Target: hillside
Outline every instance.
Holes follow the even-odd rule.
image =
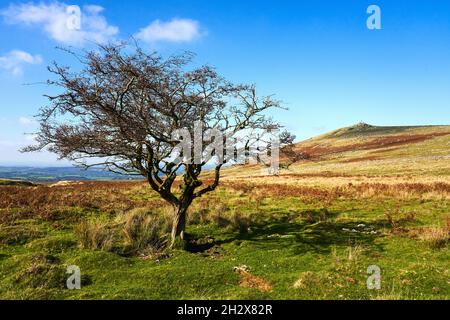
[[[295,144],[293,149],[300,159],[281,171],[281,175],[303,174],[322,175],[350,175],[379,176],[406,175],[419,176],[450,176],[450,126],[374,126],[361,123],[353,126],[339,129]],[[261,170],[255,166],[239,167],[228,170],[226,175],[230,177],[237,176],[241,177],[259,175]],[[287,164],[287,158],[282,156],[282,163]]]

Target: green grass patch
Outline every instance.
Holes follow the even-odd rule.
[[[222,191],[217,196],[229,204],[221,216],[230,223],[220,224],[216,217],[202,223],[198,221],[190,224],[187,231],[199,241],[194,251],[173,250],[159,257],[132,254],[83,246],[75,232],[76,223],[71,222],[64,228],[55,228],[52,221],[33,220],[19,221],[14,225],[0,227],[0,298],[53,299],[450,299],[449,264],[450,249],[448,245],[434,249],[406,233],[394,234],[385,215],[386,210],[397,208],[403,212],[416,212],[414,221],[406,221],[403,227],[410,230],[432,225],[450,209],[446,201],[336,200],[325,207],[320,203],[304,203],[294,198],[264,200],[257,211],[249,200],[247,205],[242,204],[245,197]],[[246,265],[251,275],[268,283],[271,289],[267,291],[244,285],[234,267]],[[82,287],[79,291],[65,289],[66,269],[70,264],[79,266],[82,273]],[[366,284],[370,264],[381,267],[381,290],[368,290]],[[130,225],[129,241],[137,241],[136,246],[148,240],[141,235],[142,230]],[[236,226],[232,219],[237,212],[248,220],[245,231]],[[212,215],[216,209],[206,208],[207,214]],[[118,221],[117,218],[104,216],[107,221]],[[65,220],[57,220],[60,225]]]

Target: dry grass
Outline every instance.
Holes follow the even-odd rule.
[[[406,232],[407,230],[404,226],[406,223],[411,222],[416,220],[417,215],[416,211],[402,212],[399,204],[397,204],[394,209],[388,210],[385,212],[385,216],[391,228],[392,233],[394,233],[398,234]]]
[[[28,187],[0,186],[0,223],[11,223],[18,219],[39,218],[43,220],[50,221],[70,218],[66,214],[72,214],[73,210],[66,212],[71,208],[77,208],[84,212],[96,211],[100,211],[111,214],[116,214],[125,212],[138,207],[161,207],[164,202],[162,199],[155,198],[145,199],[143,195],[148,196],[152,194],[149,186],[142,182],[130,182],[84,182],[80,184],[74,184],[55,186],[40,185],[35,187]]]
[[[406,198],[421,198],[427,194],[427,198],[432,196],[443,199],[450,198],[450,184],[441,182],[429,183],[398,183],[394,184],[363,182],[358,181],[355,183],[349,182],[347,185],[335,186],[324,183],[318,186],[301,186],[296,184],[282,183],[283,180],[278,181],[281,183],[269,182],[261,179],[258,181],[241,182],[229,181],[225,181],[222,185],[237,191],[243,191],[247,194],[251,194],[253,189],[257,188],[259,193],[265,194],[265,196],[278,197],[298,197],[303,199],[312,198],[322,200],[342,198],[378,198],[385,197],[401,199]]]
[[[437,249],[445,247],[446,245],[450,243],[450,215],[448,215],[443,218],[443,222],[440,226],[436,226],[419,228],[415,231],[414,235],[420,240],[433,249]]]
[[[418,236],[420,240],[426,243],[430,248],[434,249],[441,248],[447,245],[447,244],[450,240],[450,232],[446,228],[440,227],[429,227],[427,228],[423,228]]]
[[[298,279],[294,282],[293,287],[293,288],[298,289],[304,289],[302,290],[320,287],[322,286],[324,282],[327,282],[329,274],[325,273],[317,273],[309,271],[306,271],[301,273]]]
[[[167,235],[170,231],[171,225],[171,217],[160,212],[155,212],[146,207],[132,209],[125,213],[117,215],[114,219],[104,217],[92,219],[84,219],[74,227],[74,232],[78,239],[82,248],[97,249],[108,251],[117,251],[126,254],[137,254],[147,256],[163,251],[167,242]]]
[[[193,204],[189,210],[188,219],[188,223],[193,224],[203,224],[214,223],[220,228],[229,228],[234,231],[237,231],[242,234],[247,233],[254,222],[251,216],[242,213],[236,209],[232,209],[219,198],[212,196],[210,197],[201,199]],[[248,205],[247,201],[245,201],[245,205]]]
[[[151,212],[149,212],[147,208],[136,208],[118,218],[118,219],[123,226],[122,230],[124,238],[124,244],[129,251],[144,254],[151,254],[155,252],[159,252],[165,247],[166,241],[165,235],[170,232],[170,217],[165,216]]]
[[[272,291],[273,287],[272,286],[268,281],[261,277],[251,274],[249,270],[246,268],[240,267],[236,267],[235,272],[239,274],[240,278],[239,283],[240,286],[246,288],[256,289],[262,292],[268,292]]]
[[[80,223],[74,228],[74,232],[78,239],[82,248],[91,249],[98,249],[106,251],[112,250],[116,236],[114,231],[108,222],[101,219],[96,219],[94,220],[84,220]]]
[[[432,185],[436,183],[450,184],[450,156],[448,150],[450,139],[450,126],[404,127],[379,127],[361,128],[355,127],[345,128],[303,141],[295,145],[294,150],[299,154],[305,154],[309,156],[290,165],[288,169],[282,169],[278,177],[268,177],[263,175],[259,166],[241,166],[225,170],[225,179],[236,182],[248,182],[255,183],[259,179],[261,184],[285,184],[314,187],[323,186],[333,187],[344,186],[350,183],[356,185],[362,183],[392,185],[422,183],[426,185]],[[443,194],[438,190],[435,194],[432,187],[430,194],[425,195],[431,198],[443,196],[450,199],[448,191]],[[396,195],[394,190],[394,196],[399,197],[403,191]],[[283,151],[281,160],[283,163]],[[404,196],[409,197],[408,192]]]
[[[243,234],[248,232],[252,224],[252,222],[250,218],[242,215],[242,214],[235,210],[234,210],[231,217],[231,224],[234,230],[238,231],[239,233]]]
[[[237,198],[259,211],[269,197],[271,201],[278,198],[294,197],[304,201],[319,201],[326,204],[336,199],[372,198],[417,199],[430,199],[445,200],[450,199],[450,178],[445,175],[435,176],[419,175],[367,175],[349,174],[349,167],[345,167],[347,172],[327,171],[328,166],[318,166],[314,172],[310,172],[307,164],[301,164],[297,171],[283,171],[280,176],[260,176],[253,174],[260,169],[255,166],[235,168],[224,170],[220,186],[225,190],[234,192]],[[0,186],[0,223],[9,224],[19,219],[39,218],[48,221],[71,218],[76,219],[71,208],[76,208],[83,212],[99,211],[111,214],[120,214],[136,208],[145,207],[150,209],[163,207],[167,204],[155,194],[146,183],[139,181],[117,181],[113,182],[85,182],[73,184],[26,186]],[[213,219],[219,223],[225,219],[230,220],[228,206],[211,195],[197,200],[199,209],[193,208],[190,212],[190,220],[195,223],[203,223]],[[211,182],[211,173],[205,172],[203,180],[206,185]],[[404,164],[412,166],[411,161]],[[428,166],[435,162],[428,162]]]

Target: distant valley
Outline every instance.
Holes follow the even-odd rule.
[[[137,179],[139,177],[133,177],[117,174],[103,170],[94,168],[87,170],[76,167],[26,167],[4,166],[0,166],[0,179],[29,181],[34,182],[44,182],[67,181],[92,181]]]

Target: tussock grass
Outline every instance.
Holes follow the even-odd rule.
[[[112,250],[116,239],[116,235],[115,231],[111,226],[109,222],[102,219],[99,218],[91,220],[84,220],[77,225],[74,229],[74,233],[78,239],[80,244],[81,248],[88,249],[98,249],[106,251]]]
[[[146,256],[159,253],[165,249],[167,242],[167,236],[171,229],[171,217],[156,211],[149,211],[149,208],[136,208],[122,214],[117,215],[115,218],[101,217],[90,219],[85,219],[74,227],[74,233],[78,239],[81,248],[88,249],[95,249],[118,252],[122,254],[140,254]]]
[[[121,229],[123,233],[126,250],[136,253],[150,254],[161,251],[164,249],[167,242],[167,235],[171,229],[171,217],[157,214],[150,212],[145,208],[136,208],[118,217],[118,219],[122,225]]]
[[[419,235],[419,239],[424,242],[430,247],[434,249],[439,248],[441,248],[445,246],[449,243],[450,239],[450,235],[449,231],[445,228],[439,227],[430,227],[426,228],[423,228]]]
[[[223,203],[222,200],[215,198],[208,198],[204,200],[194,203],[189,212],[188,217],[188,222],[192,224],[214,224],[220,228],[226,228],[244,234],[248,232],[252,225],[255,225],[256,223],[249,214],[245,214],[241,212],[236,208],[232,208],[227,204]]]
[[[416,233],[418,233],[418,238],[423,242],[433,249],[438,249],[444,247],[450,243],[450,215],[448,215],[443,218],[443,222],[441,226],[435,226],[419,228]]]

